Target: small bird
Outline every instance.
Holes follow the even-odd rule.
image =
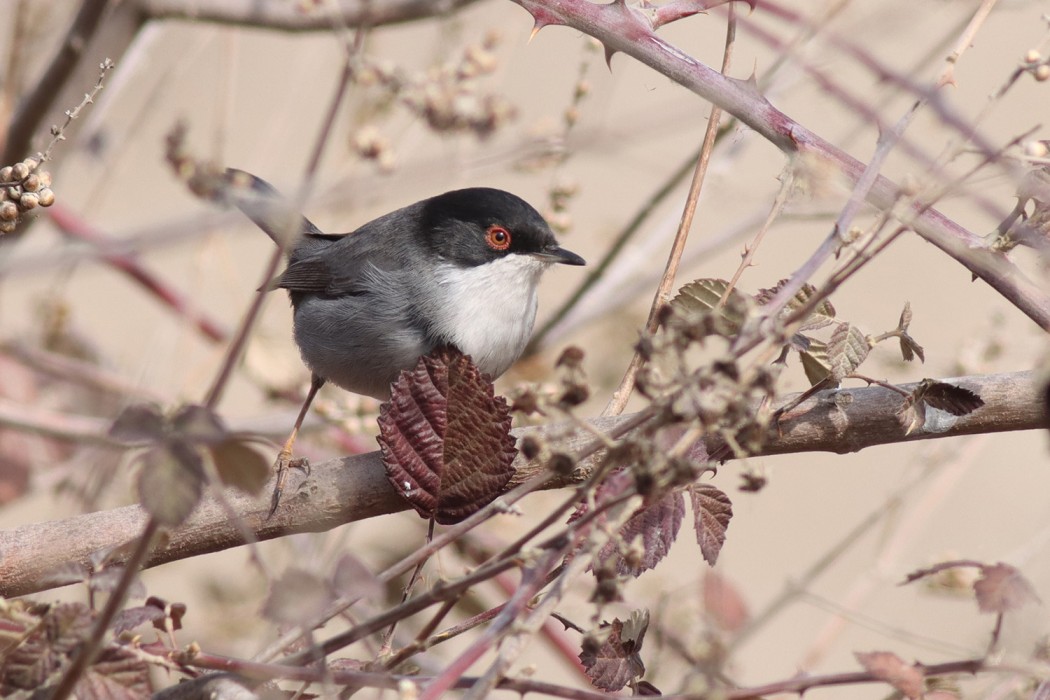
[[[294,339],[312,376],[311,387],[291,434],[277,458],[278,479],[271,504],[271,517],[279,503],[285,470],[291,464],[292,446],[315,394],[327,381],[355,393],[386,400],[400,372],[414,367],[421,356],[448,345],[471,357],[480,370],[496,379],[518,359],[530,338],[537,309],[537,287],[543,272],[553,264],[585,265],[583,257],[560,247],[548,224],[532,206],[513,194],[493,188],[473,188],[450,191],[391,212],[345,234],[326,234],[292,208],[270,184],[246,172],[228,169],[227,197],[276,242],[286,241],[288,265],[267,289],[287,289],[293,308]]]

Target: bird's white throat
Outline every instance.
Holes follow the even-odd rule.
[[[445,264],[440,265],[435,276],[438,290],[431,318],[437,320],[433,329],[451,341],[465,354],[470,355],[480,370],[494,377],[501,375],[517,360],[530,338],[537,310],[537,285],[542,274],[550,264],[527,254],[512,254],[494,261],[468,268]]]

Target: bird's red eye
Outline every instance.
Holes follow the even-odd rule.
[[[487,229],[485,240],[488,246],[494,250],[499,251],[507,250],[510,246],[511,242],[511,233],[505,228],[498,225],[492,225]]]

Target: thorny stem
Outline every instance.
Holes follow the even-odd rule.
[[[660,309],[668,301],[692,223],[698,200],[718,133],[722,110],[717,104],[713,103],[709,115],[707,126],[678,230],[671,248],[665,270],[654,297],[643,333],[651,336],[655,333]],[[619,415],[624,409],[634,388],[635,379],[643,361],[641,353],[636,351],[619,385],[602,415]],[[735,38],[736,24],[735,16],[730,5],[721,73],[726,74],[730,66]]]

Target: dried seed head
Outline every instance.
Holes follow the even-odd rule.
[[[35,174],[31,173],[25,180],[23,187],[26,192],[35,192],[39,190],[41,186],[39,177]]]
[[[9,201],[0,202],[0,221],[8,222],[12,222],[16,220],[19,213],[18,206],[13,202]]]
[[[23,163],[16,163],[12,168],[12,176],[15,180],[20,181],[26,178],[30,172],[29,168]]]
[[[44,207],[50,207],[55,201],[55,196],[53,191],[49,188],[42,188],[37,194],[39,200],[39,204]]]
[[[1039,51],[1034,49],[1030,49],[1032,50],[1027,51],[1024,57],[1024,62],[1027,64],[1034,64],[1040,62],[1041,58],[1041,55]]]
[[[0,169],[0,182],[10,182],[12,179],[12,172],[13,168],[10,166],[6,166]]]
[[[19,200],[19,206],[23,211],[27,211],[33,209],[40,204],[40,199],[38,194],[36,193],[27,192],[22,194]]]
[[[16,227],[16,221],[0,221],[0,234],[6,233],[10,233],[14,231]]]
[[[1025,143],[1024,148],[1025,155],[1032,158],[1042,158],[1046,156],[1048,152],[1048,148],[1045,142],[1036,140]]]
[[[29,157],[21,161],[31,173],[35,171],[39,166],[41,161],[35,157]]]
[[[1042,64],[1037,67],[1034,72],[1034,76],[1037,81],[1041,82],[1045,81],[1050,78],[1050,65]]]

